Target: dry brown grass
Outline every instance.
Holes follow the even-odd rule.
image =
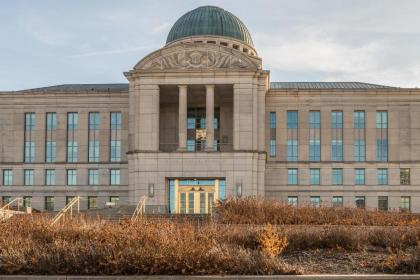
[[[0,225],[0,274],[84,274],[88,275],[123,274],[298,274],[300,270],[285,264],[278,258],[271,258],[255,247],[247,247],[238,245],[228,237],[220,237],[217,225],[211,224],[197,227],[189,223],[176,223],[161,221],[150,221],[144,220],[138,223],[122,223],[118,224],[87,220],[72,220],[61,226],[51,227],[48,220],[41,218],[30,219],[21,217]]]
[[[225,201],[216,208],[216,215],[218,222],[222,223],[237,224],[265,224],[288,225],[346,225],[369,226],[420,226],[420,215],[409,213],[374,211],[367,211],[362,209],[352,208],[313,207],[305,206],[296,208],[277,201],[252,198],[237,199],[233,198]]]
[[[0,223],[0,274],[61,274],[84,275],[165,274],[203,275],[201,274],[299,274],[305,272],[305,261],[295,266],[286,265],[281,255],[320,250],[339,252],[362,252],[375,251],[386,252],[390,257],[376,267],[379,271],[396,272],[420,272],[419,255],[420,228],[417,223],[416,216],[410,214],[367,212],[360,210],[303,208],[302,210],[267,201],[245,200],[230,200],[218,207],[216,220],[204,222],[198,225],[188,220],[183,220],[175,222],[163,219],[144,219],[136,223],[125,222],[117,223],[105,222],[101,220],[80,217],[51,228],[49,219],[39,214],[29,216],[15,217],[6,222]],[[243,208],[234,210],[234,206]]]

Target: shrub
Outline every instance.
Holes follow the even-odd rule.
[[[215,208],[216,218],[219,223],[236,224],[254,224],[293,225],[346,225],[369,226],[420,226],[420,216],[416,214],[410,213],[376,211],[370,211],[362,209],[354,208],[324,207],[313,207],[309,206],[295,207],[288,205],[278,201],[253,198],[245,198],[241,199],[235,198],[231,198],[222,202]]]

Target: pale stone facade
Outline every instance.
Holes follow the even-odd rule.
[[[395,209],[404,208],[420,213],[420,90],[388,87],[361,83],[269,83],[269,71],[262,70],[262,62],[248,36],[246,41],[232,36],[220,36],[210,33],[180,37],[142,59],[126,76],[130,84],[90,85],[70,85],[11,92],[0,92],[0,196],[5,200],[17,197],[31,197],[31,207],[41,210],[58,210],[65,206],[66,197],[82,196],[82,209],[104,207],[107,201],[133,205],[143,196],[147,196],[148,212],[207,213],[215,200],[233,196],[256,196],[276,199],[295,204],[312,204],[356,206],[356,196],[360,207]],[[47,112],[56,114],[54,133],[48,129]],[[47,160],[47,142],[55,142],[54,160]],[[75,130],[69,118],[72,113],[77,113],[78,123]],[[98,127],[92,124],[91,113],[98,113]],[[355,124],[355,115],[363,114],[362,124]],[[47,174],[47,170],[54,170],[54,182]],[[313,125],[311,115],[320,117]],[[69,159],[76,153],[76,160]],[[34,123],[30,123],[32,112]],[[382,152],[378,155],[378,144]]]

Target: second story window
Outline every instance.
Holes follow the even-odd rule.
[[[89,169],[88,172],[88,184],[91,185],[98,185],[99,183],[99,173],[97,169]]]
[[[357,168],[356,170],[355,168],[355,184],[358,185],[364,185],[365,183],[365,169],[361,168]]]
[[[403,185],[410,185],[410,169],[408,168],[401,168],[400,171],[400,184]]]
[[[377,169],[377,173],[378,185],[387,185],[388,183],[388,169],[382,168],[381,169]]]
[[[34,170],[30,169],[25,169],[24,172],[24,185],[26,186],[30,186],[34,185]]]
[[[288,185],[298,185],[298,169],[294,168],[289,168],[288,171]]]
[[[110,172],[110,184],[113,185],[120,185],[120,169],[111,169]]]
[[[310,171],[310,185],[320,185],[320,169],[318,168],[311,168]]]
[[[339,168],[334,168],[332,171],[332,185],[343,185],[343,169]]]
[[[54,185],[55,185],[56,181],[55,176],[56,178],[56,171],[53,169],[47,169],[45,172],[45,185],[49,186]]]
[[[75,169],[68,169],[67,172],[67,185],[77,185],[77,170]]]
[[[5,186],[9,186],[13,185],[13,170],[9,169],[5,169],[4,171],[3,169],[3,185]]]

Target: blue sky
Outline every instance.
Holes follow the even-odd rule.
[[[111,83],[126,82],[122,73],[131,69],[142,57],[164,45],[168,33],[173,23],[186,12],[202,5],[217,5],[235,14],[246,24],[252,35],[255,46],[263,60],[264,68],[271,71],[271,81],[359,81],[406,87],[420,87],[420,79],[420,0],[260,0],[256,1],[240,0],[207,1],[195,0],[66,0],[0,0],[0,90],[15,90],[67,83]]]

